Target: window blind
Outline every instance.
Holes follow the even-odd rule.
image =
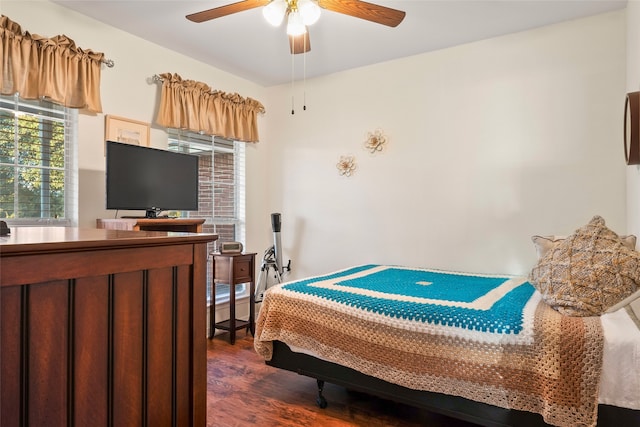
[[[245,143],[238,142],[182,130],[168,129],[169,139],[168,146],[170,150],[199,156],[199,208],[197,212],[170,213],[179,216],[187,216],[191,218],[204,218],[203,232],[209,232],[218,234],[218,240],[209,244],[209,252],[215,252],[220,242],[245,241]],[[229,295],[229,287],[224,285],[216,285],[216,302],[225,301]],[[237,297],[247,295],[248,290],[246,286],[236,286]],[[210,284],[212,277],[207,277]],[[211,271],[209,267],[209,276]]]
[[[77,112],[43,100],[37,101],[23,100],[16,96],[0,96],[0,217],[14,223],[35,224],[75,225],[77,221],[77,155],[74,138],[77,119]]]

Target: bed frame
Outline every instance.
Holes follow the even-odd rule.
[[[522,427],[547,426],[541,415],[529,412],[505,409],[459,397],[424,391],[414,390],[384,381],[361,373],[355,370],[301,353],[294,352],[285,344],[279,341],[273,341],[273,358],[265,363],[271,366],[295,372],[316,379],[318,386],[318,397],[316,403],[323,409],[328,403],[322,394],[324,383],[329,382],[346,388],[417,407],[487,427],[502,427],[515,426]],[[598,405],[598,427],[640,426],[640,411],[606,405]]]

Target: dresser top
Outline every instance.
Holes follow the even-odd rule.
[[[0,237],[0,256],[6,256],[30,253],[61,252],[83,250],[117,248],[137,246],[159,246],[190,243],[206,243],[217,239],[217,234],[155,231],[135,231],[66,227],[12,227],[9,235]]]

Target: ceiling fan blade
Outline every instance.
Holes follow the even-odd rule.
[[[395,27],[401,23],[405,16],[406,12],[358,0],[318,0],[318,4],[321,8],[359,18],[392,27]]]
[[[268,4],[271,0],[244,0],[231,4],[207,10],[187,15],[186,18],[194,22],[200,23],[206,21],[228,15],[259,7]]]
[[[290,50],[291,54],[298,54],[305,53],[310,51],[310,44],[309,33],[308,29],[305,33],[297,36],[288,36],[289,40]]]

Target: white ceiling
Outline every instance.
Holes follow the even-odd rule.
[[[398,27],[392,28],[329,11],[323,10],[320,20],[309,29],[311,50],[307,55],[296,55],[294,67],[296,79],[300,79],[304,67],[309,78],[453,46],[469,42],[623,8],[628,1],[608,0],[408,0],[368,0],[371,2],[405,11],[407,16]],[[238,0],[215,0],[199,1],[177,0],[51,0],[56,3],[150,41],[264,86],[270,86],[290,82],[292,77],[292,60],[289,50],[284,24],[276,28],[269,25],[262,16],[261,8],[245,11],[202,23],[194,23],[186,19],[185,15],[232,3]]]

